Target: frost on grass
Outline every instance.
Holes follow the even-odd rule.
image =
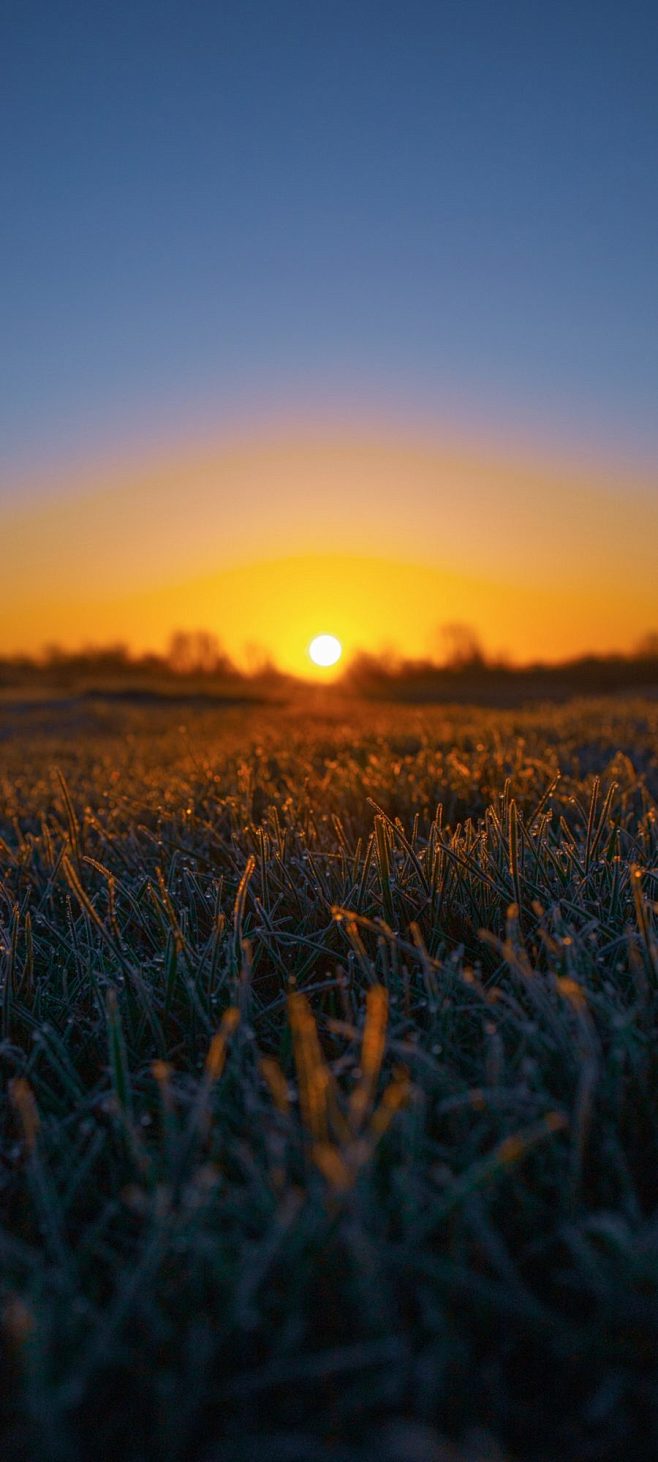
[[[612,703],[513,713],[354,709],[302,719],[283,710],[199,711],[185,726],[175,708],[138,710],[95,703],[81,725],[36,710],[3,744],[0,802],[2,1378],[0,1413],[4,1456],[77,1462],[93,1454],[131,1459],[386,1458],[610,1458],[654,1455],[658,1441],[658,1083],[657,1078],[658,706]]]

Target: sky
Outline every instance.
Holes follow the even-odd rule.
[[[626,646],[658,620],[650,547],[658,519],[658,16],[655,4],[509,0],[187,0],[118,0],[104,7],[74,0],[5,0],[0,18],[0,332],[0,540],[9,546],[0,591],[0,650],[33,649],[49,640],[120,639],[160,646],[174,627],[204,622],[238,655],[244,643],[261,643],[288,668],[304,666],[306,633],[341,631],[347,645],[425,653],[440,622],[469,619],[490,647],[523,659]]]

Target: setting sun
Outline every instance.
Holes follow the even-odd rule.
[[[308,651],[310,658],[317,667],[325,668],[335,665],[342,655],[342,646],[340,642],[335,636],[328,634],[322,634],[317,636],[311,641]]]

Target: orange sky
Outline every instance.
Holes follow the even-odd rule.
[[[377,437],[299,434],[265,441],[163,452],[146,461],[89,469],[75,480],[52,482],[0,509],[3,572],[0,584],[0,652],[34,651],[53,640],[68,647],[123,639],[137,649],[162,647],[173,628],[210,628],[238,660],[249,643],[261,646],[285,669],[308,672],[307,642],[322,630],[339,635],[347,652],[389,646],[409,656],[437,651],[439,625],[456,620],[472,623],[489,652],[507,651],[515,660],[558,658],[585,650],[627,649],[645,630],[658,626],[658,587],[655,570],[658,535],[658,480],[597,468],[501,457],[490,450]]]

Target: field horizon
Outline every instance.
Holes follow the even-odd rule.
[[[27,712],[40,701],[56,710],[67,699],[81,708],[93,699],[134,703],[224,706],[231,704],[295,705],[300,715],[321,705],[330,714],[332,706],[345,702],[349,708],[361,700],[422,705],[460,703],[497,707],[529,706],[611,694],[652,697],[658,694],[658,634],[648,631],[629,653],[588,654],[549,663],[536,658],[526,663],[512,663],[506,658],[487,655],[471,625],[454,623],[437,632],[437,655],[414,659],[389,650],[377,655],[355,649],[345,657],[339,644],[337,662],[327,667],[313,665],[307,648],[307,671],[296,674],[284,671],[255,646],[248,666],[231,661],[217,636],[207,631],[175,631],[164,653],[139,653],[120,643],[67,650],[52,644],[39,655],[0,656],[0,700],[6,711]]]

